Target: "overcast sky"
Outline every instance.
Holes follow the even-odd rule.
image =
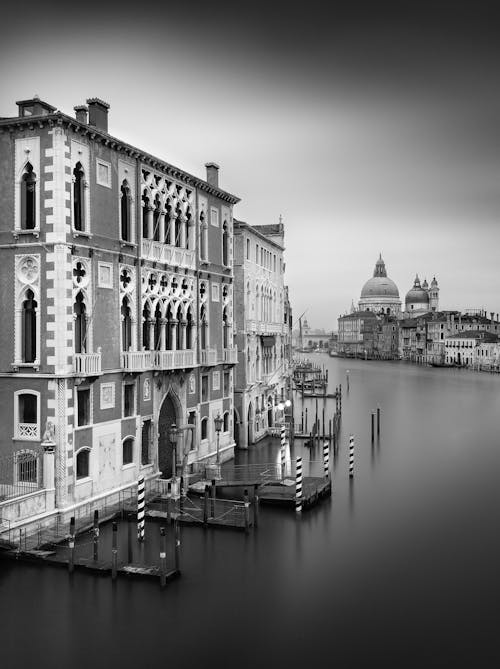
[[[227,3],[135,3],[135,7],[83,4],[25,3],[3,8],[0,29],[0,117],[16,114],[15,101],[35,94],[67,113],[93,95],[110,102],[110,133],[202,177],[205,161],[214,160],[221,166],[220,186],[242,198],[234,216],[255,225],[276,222],[282,213],[285,226],[287,281],[296,318],[306,310],[310,326],[336,329],[336,318],[358,300],[361,286],[371,276],[380,251],[403,299],[418,271],[421,279],[438,277],[442,308],[480,307],[500,312],[500,190],[500,156],[499,27],[493,12],[497,2],[418,2],[346,2],[344,8],[311,0],[297,8],[291,3]]]

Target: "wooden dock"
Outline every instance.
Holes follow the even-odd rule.
[[[280,484],[271,484],[262,486],[259,491],[259,499],[262,504],[272,504],[290,507],[295,507],[295,479],[286,479]],[[331,496],[331,479],[319,477],[304,477],[302,488],[302,507],[306,509],[316,505],[324,498]]]

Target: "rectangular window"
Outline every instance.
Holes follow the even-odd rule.
[[[217,302],[219,302],[219,284],[214,283],[213,285],[212,283],[212,301]]]
[[[100,387],[100,406],[101,410],[110,409],[114,408],[115,404],[115,383],[102,383]]]
[[[99,262],[98,265],[98,287],[112,289],[113,287],[113,267],[111,263]]]
[[[90,388],[85,388],[83,389],[77,389],[77,414],[78,426],[86,425],[90,424]]]
[[[135,384],[126,383],[123,387],[123,416],[127,417],[135,415]]]
[[[150,419],[143,421],[141,440],[141,461],[142,465],[146,465],[150,463],[150,446],[151,438],[152,430],[151,432],[152,425]]]
[[[195,450],[196,446],[195,431],[191,429],[188,434],[190,433],[190,436],[188,436],[189,441],[189,450]],[[188,415],[188,425],[196,425],[196,411],[190,411]]]
[[[219,222],[218,211],[215,207],[211,207],[210,212],[210,217],[211,225],[216,226],[214,227],[219,227]]]
[[[202,375],[202,381],[201,396],[202,394],[201,401],[203,402],[207,402],[208,400],[208,375]]]
[[[250,258],[250,241],[248,238],[246,241],[246,257],[248,261]]]
[[[213,390],[219,390],[220,388],[220,372],[218,371],[214,371],[212,377],[212,386]]]
[[[258,264],[259,251],[259,247],[257,243],[256,245],[255,254],[255,263]]]
[[[98,158],[96,161],[96,180],[97,184],[111,189],[111,164]]]
[[[34,440],[39,440],[38,403],[38,395],[30,393],[22,393],[17,396],[17,416],[16,437],[21,439]]]
[[[224,372],[223,381],[223,392],[225,397],[229,396],[230,394],[230,374],[229,370]]]

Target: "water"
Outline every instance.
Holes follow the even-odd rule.
[[[318,355],[313,358],[330,369],[330,390],[341,381],[344,389],[341,447],[334,471],[334,497],[296,519],[293,511],[263,507],[258,532],[206,531],[196,528],[183,528],[182,578],[161,591],[157,582],[112,580],[76,573],[71,579],[64,570],[0,563],[0,647],[2,666],[73,667],[200,667],[312,667],[321,665],[344,667],[494,667],[500,659],[498,632],[500,493],[499,477],[500,453],[498,430],[500,411],[499,376],[456,370],[442,370],[404,364],[331,359]],[[382,407],[380,443],[370,446],[370,412]],[[350,431],[355,435],[355,478],[351,486],[348,479],[347,442]],[[263,443],[258,451],[263,460],[276,457],[278,445]],[[350,394],[346,394],[345,369],[350,369]]]

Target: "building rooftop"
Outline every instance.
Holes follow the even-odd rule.
[[[499,336],[496,334],[482,330],[468,330],[451,335],[445,338],[446,340],[459,339],[479,339],[487,343],[495,343],[499,341]]]

